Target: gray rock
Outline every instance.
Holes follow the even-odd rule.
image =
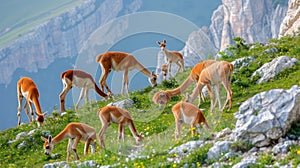
[[[190,141],[188,142],[177,147],[176,147],[170,151],[169,150],[169,154],[171,154],[176,153],[180,155],[184,154],[189,153],[196,148],[202,147],[204,145],[204,141]]]
[[[235,69],[239,69],[243,67],[248,66],[250,62],[252,62],[256,59],[252,56],[248,57],[245,57],[237,59],[232,62],[231,62],[234,66]]]
[[[16,135],[16,140],[21,139],[19,138],[23,137],[27,136],[27,133],[25,132],[21,132]]]
[[[294,141],[288,140],[290,141],[286,141],[283,143],[279,143],[273,147],[272,151],[275,155],[284,154],[288,153],[290,149],[290,146],[297,144],[296,141]]]
[[[116,102],[109,103],[107,106],[114,106],[125,109],[128,108],[132,107],[134,103],[135,102],[131,99],[126,99]]]
[[[63,162],[57,162],[46,164],[42,167],[45,168],[60,168],[64,167],[65,168],[69,168],[69,167],[66,161],[61,161]]]
[[[96,167],[97,165],[97,163],[93,160],[87,160],[89,161],[85,161],[77,165],[77,167]]]
[[[257,82],[257,83],[261,83],[266,82],[273,78],[277,75],[282,71],[286,69],[290,68],[295,65],[298,60],[297,59],[286,56],[282,56],[276,58],[270,62],[265,64],[254,72],[252,76],[253,77],[259,74],[260,78]]]
[[[29,137],[30,136],[33,135],[36,131],[38,129],[34,129],[28,132]]]
[[[28,146],[27,145],[27,142],[26,141],[22,141],[22,143],[20,143],[17,147],[18,149],[24,147]]]
[[[278,51],[278,49],[274,47],[267,49],[262,53],[265,54],[271,54],[279,52]]]
[[[51,132],[47,130],[43,130],[41,133],[43,137],[44,136],[46,138],[48,138],[51,133],[49,133]]]
[[[224,129],[216,134],[216,139],[224,137],[232,133],[231,129],[227,128]]]
[[[279,89],[274,89],[264,92],[257,94],[243,103],[240,107],[238,112],[234,114],[237,120],[235,129],[232,132],[232,138],[236,141],[242,141],[250,143],[258,147],[268,146],[272,140],[277,140],[281,137],[285,135],[290,128],[292,123],[296,122],[298,119],[300,114],[298,114],[300,107],[300,88],[295,85],[291,89],[287,90]]]
[[[256,163],[256,159],[254,158],[246,158],[244,159],[240,162],[234,165],[232,168],[246,168]]]
[[[220,155],[225,155],[227,153],[231,150],[230,147],[230,145],[233,143],[230,141],[219,141],[215,143],[213,147],[210,148],[207,154],[207,159],[208,161],[212,161],[220,158],[222,156]]]

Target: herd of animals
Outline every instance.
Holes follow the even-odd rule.
[[[193,67],[188,77],[180,86],[175,89],[171,90],[160,91],[154,94],[152,101],[161,107],[163,107],[170,101],[172,96],[179,95],[190,85],[196,81],[196,86],[191,95],[185,95],[185,100],[178,103],[171,108],[174,115],[176,125],[175,132],[175,138],[179,137],[182,124],[189,124],[192,128],[196,127],[200,132],[200,125],[205,125],[208,129],[210,128],[201,110],[192,103],[199,94],[199,103],[203,97],[202,88],[206,85],[211,101],[211,111],[218,102],[220,110],[223,110],[229,101],[229,110],[232,106],[232,91],[230,87],[230,80],[233,69],[233,65],[225,61],[206,60],[199,63]],[[102,97],[106,99],[113,98],[113,94],[107,85],[106,80],[109,74],[112,70],[117,71],[124,71],[121,93],[124,94],[124,88],[129,95],[128,84],[128,72],[133,69],[136,69],[148,77],[149,81],[153,87],[157,85],[157,74],[151,72],[146,68],[130,54],[122,52],[106,52],[97,56],[96,60],[100,65],[102,70],[102,74],[99,81],[100,89],[97,85],[92,76],[88,73],[81,70],[67,70],[61,74],[61,78],[63,85],[63,89],[59,96],[60,100],[60,108],[61,112],[66,111],[65,106],[65,98],[67,94],[73,86],[82,88],[78,101],[74,107],[77,109],[81,100],[85,96],[87,103],[89,89],[93,89]],[[40,137],[44,142],[44,154],[49,155],[53,149],[55,144],[69,137],[67,152],[67,162],[71,153],[73,151],[77,160],[79,159],[76,149],[76,147],[80,140],[85,141],[84,154],[88,153],[89,146],[91,146],[91,153],[95,153],[96,137],[96,130],[88,124],[72,122],[67,125],[58,135],[52,138],[51,134],[48,138]],[[111,123],[115,123],[119,125],[118,130],[118,140],[124,139],[124,126],[128,125],[131,132],[138,144],[143,138],[142,134],[138,133],[134,125],[131,115],[127,110],[113,106],[106,106],[98,110],[98,116],[102,123],[102,127],[98,135],[101,147],[105,149],[104,138],[104,134],[106,130]],[[23,77],[17,82],[18,106],[18,125],[20,125],[20,115],[22,108],[22,99],[26,98],[24,109],[30,122],[34,122],[34,115],[32,107],[33,102],[37,114],[36,121],[39,127],[43,125],[45,113],[43,115],[39,102],[39,91],[33,80],[28,77]],[[165,56],[166,64],[163,64],[161,68],[165,81],[168,75],[171,77],[171,66],[173,62],[179,67],[174,76],[174,78],[181,69],[185,72],[183,55],[176,51],[168,51],[166,48],[166,40],[161,42],[157,42]],[[222,108],[220,98],[220,84],[223,84],[227,92],[227,98]],[[215,87],[216,101],[213,101],[212,85]],[[28,107],[31,109],[29,114]]]

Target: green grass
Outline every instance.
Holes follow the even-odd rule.
[[[90,160],[94,160],[100,165],[112,165],[120,162],[119,167],[182,167],[184,163],[193,164],[199,166],[212,164],[205,162],[206,154],[212,144],[209,144],[202,148],[197,149],[187,156],[183,157],[182,161],[179,163],[168,162],[167,158],[173,158],[177,154],[168,154],[169,150],[179,145],[191,140],[205,140],[209,139],[212,132],[219,131],[227,127],[233,129],[235,126],[235,119],[233,114],[238,111],[240,104],[257,93],[276,88],[281,88],[288,89],[295,85],[300,85],[300,65],[299,63],[291,69],[283,71],[274,79],[266,83],[260,84],[255,84],[256,79],[250,79],[251,74],[262,64],[282,55],[287,55],[296,58],[300,60],[300,37],[291,37],[287,36],[278,40],[272,39],[273,45],[279,49],[279,52],[271,55],[263,54],[263,51],[270,47],[258,46],[253,50],[239,49],[239,51],[242,55],[237,54],[234,45],[230,48],[234,53],[233,59],[225,56],[226,60],[233,60],[240,57],[255,56],[257,60],[246,68],[240,70],[236,69],[232,78],[233,102],[233,108],[229,111],[209,111],[210,103],[208,99],[200,105],[208,122],[212,128],[209,133],[204,127],[202,134],[192,137],[189,126],[184,126],[179,139],[175,141],[174,136],[175,123],[173,115],[171,111],[172,106],[184,98],[181,96],[174,96],[164,109],[161,109],[152,103],[152,97],[155,92],[172,88],[176,88],[188,76],[190,69],[185,72],[180,73],[176,79],[166,82],[154,88],[148,87],[141,90],[132,92],[129,96],[116,96],[115,101],[124,99],[129,97],[134,100],[134,107],[128,109],[132,116],[136,127],[139,132],[142,132],[145,138],[142,144],[136,144],[128,128],[125,129],[126,138],[124,143],[118,143],[117,138],[117,125],[113,124],[108,128],[105,134],[105,139],[106,149],[100,149],[98,144],[96,154],[84,156],[83,151],[84,144],[80,143],[77,148],[78,153],[81,161]],[[30,124],[25,124],[15,128],[5,130],[0,133],[0,167],[40,167],[45,164],[53,162],[66,161],[66,156],[67,140],[57,144],[54,149],[53,153],[61,154],[54,158],[47,157],[43,154],[42,141],[39,136],[44,135],[43,131],[50,131],[53,136],[57,135],[70,121],[77,121],[85,123],[95,127],[98,132],[101,128],[101,123],[97,115],[98,109],[108,104],[111,100],[107,101],[101,101],[85,104],[75,112],[71,109],[65,116],[61,117],[55,112],[45,120],[43,127],[37,128],[36,123]],[[283,164],[285,164],[292,160],[294,165],[300,162],[300,146],[296,146],[291,147],[291,151],[286,158],[277,161]],[[24,137],[10,145],[7,142],[14,139],[17,134],[23,131],[28,132],[33,129],[37,129],[32,137]],[[257,166],[274,163],[274,159],[272,155],[266,154],[262,154],[258,160]],[[231,147],[237,150],[247,150],[252,146],[237,142]],[[299,135],[300,125],[295,123],[289,133]],[[227,162],[235,163],[239,162],[242,158],[237,156],[227,160]],[[127,156],[137,150],[139,155],[133,160]],[[18,149],[18,143],[26,141],[29,146]],[[195,85],[194,84],[188,88],[186,92],[191,92]],[[221,93],[223,102],[226,96],[223,89]],[[70,166],[75,166],[73,162]],[[195,100],[195,104],[199,103]]]

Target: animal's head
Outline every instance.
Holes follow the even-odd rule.
[[[48,139],[44,137],[41,136],[41,138],[44,142],[44,147],[43,145],[44,150],[44,154],[47,155],[49,155],[52,151],[54,147],[53,143],[52,142],[52,137],[53,136],[49,135]]]
[[[155,93],[152,100],[153,100],[154,103],[159,105],[159,107],[164,108],[166,104],[170,101],[170,95],[169,97],[165,91],[160,91],[156,93]]]
[[[166,46],[166,40],[162,41],[164,42],[160,42],[158,41],[157,43],[160,47],[162,51]]]
[[[44,121],[44,116],[48,113],[46,112],[42,114],[37,114],[36,112],[37,116],[36,119],[38,127],[42,126],[42,125]]]
[[[137,133],[136,143],[139,144],[144,138],[145,137],[141,134],[143,133],[139,133],[138,135]]]
[[[157,78],[158,78],[154,71],[152,71],[150,78],[149,76],[149,81],[153,87],[157,86]]]

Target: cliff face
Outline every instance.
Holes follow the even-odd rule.
[[[46,68],[56,59],[68,57],[74,57],[78,55],[79,50],[83,47],[83,43],[87,40],[92,32],[100,26],[105,23],[121,14],[135,12],[141,7],[141,0],[132,0],[130,5],[124,5],[122,0],[115,0],[113,4],[108,0],[101,2],[98,0],[89,0],[82,3],[82,4],[63,14],[58,17],[56,17],[37,27],[30,33],[19,38],[13,43],[10,46],[0,49],[0,84],[8,84],[12,79],[13,74],[18,68],[22,68],[29,72],[35,72],[39,69],[43,69]]]
[[[275,8],[271,0],[222,0],[222,3],[213,14],[211,20],[211,25],[207,28],[202,28],[197,32],[193,32],[190,36],[183,51],[186,56],[193,52],[192,58],[196,53],[192,51],[197,51],[197,55],[201,55],[205,57],[208,55],[215,55],[217,51],[225,49],[228,45],[232,43],[232,39],[237,36],[241,37],[246,40],[247,43],[258,42],[265,42],[271,38],[277,38],[279,33],[279,28],[282,21],[286,14],[287,8],[287,4],[278,4]],[[201,52],[201,48],[206,52]],[[205,44],[204,46],[201,44]]]
[[[299,33],[300,21],[300,1],[298,0],[289,0],[289,7],[286,15],[280,27],[280,31],[279,36],[281,36],[288,35],[288,34],[292,35],[295,33]]]

